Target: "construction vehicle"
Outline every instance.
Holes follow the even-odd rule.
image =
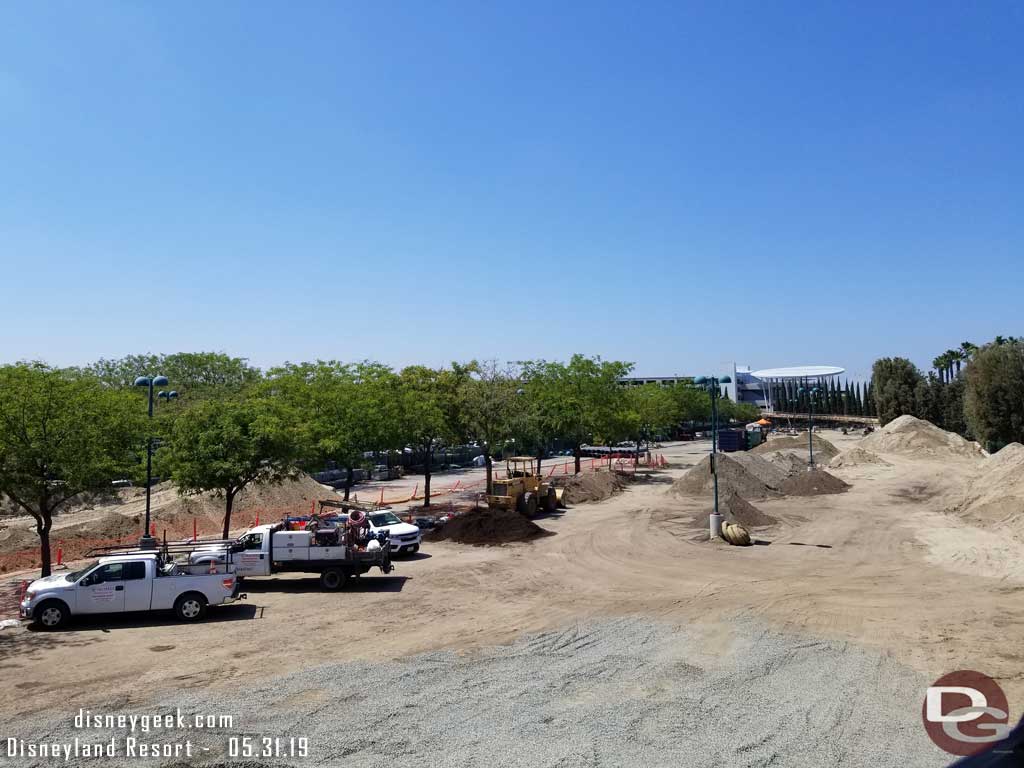
[[[511,457],[506,462],[506,477],[493,479],[491,492],[486,497],[489,508],[514,509],[527,516],[535,515],[538,511],[553,512],[560,506],[564,506],[563,496],[564,490],[544,481],[540,473],[536,458],[531,457]]]

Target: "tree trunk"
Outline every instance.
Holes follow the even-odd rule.
[[[486,492],[489,496],[492,492],[492,463],[489,448],[484,449],[486,480],[485,484]]]
[[[579,443],[575,443],[573,451],[575,470],[575,474],[579,474],[581,471],[581,447]]]
[[[545,451],[543,445],[538,448],[537,459],[537,472],[538,476],[543,476],[542,469],[542,462],[544,457]]]
[[[37,520],[37,530],[40,540],[41,572],[41,577],[45,577],[50,576],[52,572],[51,563],[51,551],[49,534],[52,522],[48,512],[46,514],[44,523]]]
[[[344,491],[343,500],[348,501],[350,497],[350,491],[353,484],[353,480],[354,472],[353,467],[349,466],[346,469],[346,481]]]
[[[432,460],[433,456],[432,447],[428,446],[425,452],[425,459],[424,472],[425,476],[424,485],[424,502],[423,506],[427,509],[430,505],[431,479]]]
[[[230,537],[230,531],[231,517],[234,497],[236,493],[236,489],[226,489],[226,503],[222,538],[226,540]]]

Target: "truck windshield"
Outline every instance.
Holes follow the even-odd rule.
[[[93,561],[83,568],[77,571],[66,574],[65,578],[68,582],[72,582],[76,581],[83,576],[89,571],[98,565],[98,561]]]
[[[400,524],[401,520],[397,516],[389,512],[381,513],[373,514],[369,516],[371,522],[373,526],[378,527]]]

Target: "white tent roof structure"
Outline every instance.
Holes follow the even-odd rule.
[[[752,375],[759,379],[766,380],[809,379],[829,378],[844,373],[846,369],[836,366],[811,365],[807,366],[784,367],[765,369],[752,372]]]
[[[779,382],[812,380],[820,383],[844,373],[845,369],[837,366],[811,365],[803,366],[771,368],[756,371],[750,374],[760,380],[769,412],[774,412],[774,405],[771,385]]]

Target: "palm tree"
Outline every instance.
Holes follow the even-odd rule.
[[[948,352],[940,355],[933,359],[932,364],[939,376],[940,382],[945,383],[945,372],[948,365]]]
[[[993,342],[995,345],[1000,346],[1006,343],[1006,338],[1000,335],[998,335],[994,338]]]

